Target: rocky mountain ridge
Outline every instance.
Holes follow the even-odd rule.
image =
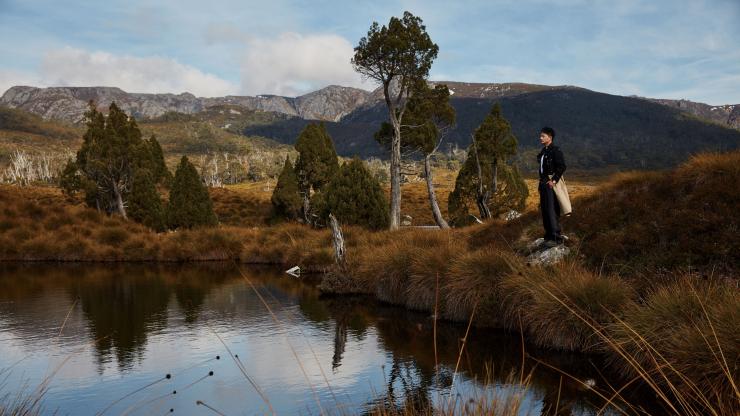
[[[114,101],[125,111],[137,118],[144,119],[155,118],[169,112],[193,114],[215,105],[237,105],[249,109],[276,112],[306,119],[337,121],[366,101],[371,93],[367,91],[349,87],[331,86],[297,97],[287,97],[272,95],[246,96],[230,96],[209,98],[197,97],[189,93],[171,94],[128,93],[116,87],[55,87],[41,88],[25,86],[15,86],[7,90],[0,98],[0,105],[17,108],[39,115],[45,119],[51,119],[73,123],[81,123],[90,100],[94,100],[101,109],[105,109]]]
[[[113,100],[125,111],[139,119],[151,119],[170,112],[194,114],[216,105],[237,105],[248,109],[275,112],[308,120],[320,120],[337,122],[359,109],[375,107],[377,103],[383,99],[382,90],[378,88],[372,92],[355,88],[332,85],[297,97],[289,97],[273,95],[243,96],[234,95],[209,98],[197,97],[190,93],[170,94],[130,93],[115,87],[53,87],[43,88],[24,86],[11,87],[0,98],[0,105],[21,109],[39,115],[43,118],[75,123],[82,122],[89,101],[93,100],[104,110]],[[531,93],[559,90],[588,90],[573,86],[554,86],[520,83],[475,83],[448,81],[432,81],[431,84],[447,84],[454,98],[497,99]],[[634,97],[661,104],[724,126],[740,130],[740,105],[713,106],[691,101]]]

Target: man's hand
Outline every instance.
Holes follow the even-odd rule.
[[[547,185],[551,188],[553,188],[555,186],[555,182],[554,182],[551,180],[550,179],[547,183]]]

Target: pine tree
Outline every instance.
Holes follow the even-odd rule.
[[[135,174],[133,181],[132,190],[128,200],[128,213],[130,218],[149,227],[156,231],[163,231],[165,227],[165,216],[160,197],[156,189],[152,174],[147,169],[138,169]]]
[[[172,182],[172,176],[165,164],[163,152],[161,146],[153,134],[150,138],[143,141],[141,163],[140,167],[147,169],[150,171],[154,183],[168,185]]]
[[[183,156],[176,170],[171,189],[169,202],[167,208],[167,222],[170,229],[185,228],[190,228],[203,225],[216,225],[218,221],[214,212],[211,199],[194,166],[188,161],[187,157]]]
[[[351,161],[343,164],[334,178],[313,198],[316,209],[323,220],[327,220],[330,213],[334,214],[342,224],[352,224],[361,225],[373,229],[380,229],[387,228],[389,224],[389,210],[387,198],[377,179],[373,176],[360,159],[355,158]]]
[[[470,208],[473,204],[477,205],[480,217],[484,219],[499,215],[511,209],[522,210],[528,194],[527,188],[517,168],[510,163],[510,159],[517,153],[517,139],[511,131],[511,126],[501,113],[500,106],[497,102],[473,135],[473,142],[468,149],[468,156],[457,177],[455,187],[448,200],[448,211],[454,225],[464,225],[471,221]]]
[[[272,195],[271,200],[273,211],[273,217],[277,219],[298,219],[302,206],[302,200],[299,187],[298,178],[289,157],[286,157],[284,167],[279,176],[278,181]]]
[[[303,213],[306,221],[310,221],[310,200],[312,192],[318,192],[331,180],[338,170],[338,158],[333,142],[323,123],[311,123],[305,127],[297,139],[295,147],[299,154],[295,167],[298,178],[300,190],[303,197]]]

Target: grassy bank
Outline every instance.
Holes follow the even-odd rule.
[[[419,230],[398,231],[390,241],[378,241],[382,233],[350,249],[347,266],[325,277],[321,287],[326,293],[363,293],[397,305],[433,313],[443,318],[460,321],[473,318],[473,325],[520,330],[537,345],[550,348],[606,354],[619,372],[649,386],[666,405],[678,414],[734,414],[740,407],[738,363],[740,356],[740,294],[736,285],[740,261],[737,235],[738,219],[733,212],[740,204],[735,190],[740,179],[740,153],[697,156],[675,170],[660,173],[620,175],[591,194],[575,200],[576,214],[565,222],[574,254],[561,264],[549,267],[533,267],[524,263],[525,245],[540,233],[537,214],[532,212],[511,223],[493,222],[467,229],[431,233]]]
[[[348,260],[343,268],[334,267],[330,233],[297,224],[263,225],[269,212],[267,191],[257,184],[212,190],[215,209],[222,221],[220,227],[156,234],[137,224],[101,214],[65,197],[53,188],[0,187],[0,260],[129,261],[179,261],[222,260],[302,266],[303,270],[328,271],[320,288],[331,294],[359,293],[458,322],[473,319],[473,325],[522,331],[537,346],[607,355],[614,369],[649,387],[678,414],[734,414],[740,407],[738,363],[740,359],[740,297],[737,286],[740,251],[737,184],[740,180],[740,152],[696,156],[673,171],[620,174],[597,188],[585,188],[574,195],[574,214],[563,221],[573,254],[562,263],[551,267],[530,267],[523,262],[527,243],[541,234],[539,214],[532,208],[518,219],[507,223],[497,220],[467,228],[444,231],[407,228],[396,232],[370,232],[360,228],[344,227]],[[414,213],[414,224],[424,223],[423,183],[406,185],[409,204],[404,211]],[[447,194],[441,186],[441,205],[445,207]]]

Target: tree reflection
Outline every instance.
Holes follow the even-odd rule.
[[[141,359],[148,332],[166,327],[168,302],[170,294],[170,288],[157,272],[149,270],[139,270],[135,273],[125,268],[119,268],[108,271],[100,271],[82,276],[79,282],[71,288],[71,296],[78,297],[96,347],[99,367],[106,361],[113,351],[120,369],[124,370],[130,368],[135,357]]]

